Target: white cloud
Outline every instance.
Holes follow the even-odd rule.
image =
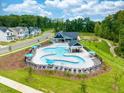
[[[120,10],[124,9],[124,2],[123,0],[119,0],[115,1],[105,0],[100,2],[100,0],[46,0],[45,3],[47,6],[52,7],[58,8],[63,10],[65,16],[71,15],[72,18],[72,16],[76,16],[80,15],[84,17],[91,17],[96,15],[97,17],[97,15],[106,16],[110,14],[112,14]]]
[[[84,13],[88,15],[94,15],[101,14],[105,15],[109,14],[114,13],[121,9],[124,9],[124,1],[103,1],[99,3],[98,1],[91,1],[93,2],[89,2],[86,4],[82,4],[81,6],[74,9],[72,9],[72,13],[80,13],[78,14],[83,13]]]
[[[11,13],[14,14],[28,14],[35,15],[46,16],[50,16],[53,14],[51,12],[45,11],[44,7],[42,7],[44,6],[36,2],[38,1],[35,0],[24,0],[23,3],[17,4],[12,4],[3,9],[3,11],[4,11],[11,14]]]
[[[58,8],[65,9],[77,6],[81,5],[81,0],[46,0],[45,3],[47,6],[57,7]]]
[[[82,18],[83,20],[83,17],[81,16],[73,16],[75,17],[70,17],[69,19],[70,21],[75,19]]]

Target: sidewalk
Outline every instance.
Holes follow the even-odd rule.
[[[18,91],[24,93],[44,93],[40,91],[32,88],[30,87],[17,82],[4,77],[0,76],[0,83],[5,85]]]

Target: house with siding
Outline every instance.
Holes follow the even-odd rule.
[[[41,33],[41,29],[40,29],[37,27],[30,27],[28,28],[29,30],[29,35],[31,36],[35,36]]]
[[[14,31],[12,31],[6,27],[0,27],[0,41],[4,42],[8,42],[13,41],[15,40],[15,36],[13,32]]]
[[[8,28],[12,31],[13,31],[14,34],[16,39],[23,39],[27,37],[29,37],[29,31],[27,27],[10,27],[12,28]]]
[[[0,27],[0,41],[7,42],[13,41],[19,39],[23,39],[31,36],[35,36],[41,33],[41,29],[40,29],[37,27],[28,27],[30,28],[24,27],[8,27],[10,28],[4,27]]]

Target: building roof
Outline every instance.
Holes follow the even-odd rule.
[[[30,32],[31,30],[31,32],[35,30],[37,31],[41,30],[37,27],[29,27],[30,28],[28,28]]]
[[[56,38],[62,38],[71,39],[69,38],[73,39],[77,39],[78,35],[78,33],[76,32],[65,32],[61,31],[57,33],[55,37]]]
[[[9,29],[6,27],[0,27],[0,31],[5,32]]]
[[[72,40],[69,42],[69,46],[81,46],[81,44],[76,40]]]
[[[26,27],[13,27],[9,28],[9,29],[16,32],[25,31],[27,30],[28,32],[28,28]]]

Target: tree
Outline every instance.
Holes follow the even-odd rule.
[[[28,73],[28,77],[27,75],[26,81],[28,81],[32,79],[33,78],[32,73],[33,75],[33,71],[32,67],[30,67],[27,69]]]
[[[81,84],[81,93],[88,93],[87,90],[87,86],[84,80],[82,80],[80,86]]]
[[[123,58],[124,56],[124,29],[123,25],[120,29],[119,34],[119,48],[120,54]]]
[[[112,86],[112,91],[115,93],[120,93],[120,86],[121,88],[120,84],[119,84],[122,78],[124,73],[123,72],[121,73],[117,73],[113,74],[112,79],[113,79]]]
[[[100,23],[96,23],[94,29],[94,31],[97,36],[101,36],[102,32]]]

